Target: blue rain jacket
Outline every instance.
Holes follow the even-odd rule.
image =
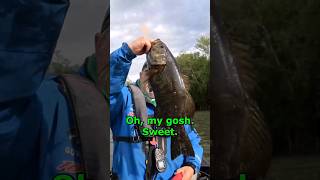
[[[128,125],[125,120],[126,116],[133,114],[133,107],[132,97],[128,87],[124,86],[131,64],[132,60],[136,57],[126,43],[123,43],[122,47],[112,53],[111,52],[110,69],[110,107],[111,127],[114,136],[136,136],[133,125]],[[140,180],[144,179],[146,167],[145,162],[145,154],[141,143],[114,142],[113,160],[112,171],[118,175],[121,180]],[[186,162],[192,163],[196,166],[196,170],[198,173],[200,168],[203,154],[203,148],[199,145],[200,141],[200,137],[198,135],[188,124],[184,126],[193,146],[195,153],[195,157],[191,156],[185,156],[181,155],[171,161],[171,143],[170,138],[167,138],[167,154],[166,159],[168,164],[166,171],[155,175],[153,179],[158,179],[167,180],[171,178],[176,170],[181,167]],[[154,110],[152,105],[148,104],[148,114],[153,116]]]
[[[81,168],[81,164],[79,156],[79,147],[75,140],[74,128],[71,119],[70,107],[67,102],[66,98],[60,89],[55,77],[48,78],[43,80],[54,50],[69,4],[69,0],[35,0],[31,1],[15,0],[4,0],[0,2],[0,180],[51,180],[59,173],[77,173]]]

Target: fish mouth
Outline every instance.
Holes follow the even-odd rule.
[[[166,65],[166,55],[164,54],[156,54],[156,55],[149,53],[147,56],[147,61],[148,65],[153,66],[162,66]]]
[[[147,61],[148,69],[154,72],[159,73],[163,71],[164,70],[167,63],[167,55],[164,43],[159,39],[157,39],[150,44],[152,44],[151,49],[147,54]]]
[[[161,58],[161,56],[158,56],[158,58],[147,58],[147,63],[148,69],[154,72],[155,72],[159,73],[163,71],[166,65],[167,64],[165,60],[165,56],[163,54]],[[155,59],[157,60],[154,60]]]

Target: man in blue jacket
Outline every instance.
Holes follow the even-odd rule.
[[[126,79],[133,59],[138,55],[141,55],[148,52],[151,47],[151,40],[141,37],[129,44],[123,43],[121,48],[118,49],[111,54],[110,65],[110,110],[111,126],[114,137],[133,137],[137,136],[134,125],[128,125],[126,122],[126,117],[134,115],[134,110],[132,98],[132,94],[129,89],[125,84]],[[146,160],[147,158],[144,149],[143,143],[127,142],[114,140],[113,164],[112,171],[120,180],[125,179],[144,179],[146,171]],[[171,179],[175,174],[182,173],[183,177],[183,180],[190,180],[195,173],[199,172],[203,153],[203,149],[200,145],[200,138],[196,132],[188,125],[184,125],[194,149],[195,157],[191,156],[190,157],[181,155],[175,159],[171,160],[170,138],[166,138],[166,152],[167,150],[166,157],[167,166],[165,171],[156,173],[153,177],[153,179]],[[151,116],[154,114],[155,104],[150,93],[147,88],[142,88],[148,86],[142,83],[148,83],[148,72],[143,70],[140,74],[140,80],[137,85],[139,86],[146,97],[148,115]]]
[[[57,174],[62,173],[74,176],[78,173],[84,170],[82,165],[74,122],[71,108],[56,76],[44,80],[45,74],[52,57],[57,41],[69,4],[69,0],[56,0],[52,1],[44,0],[30,1],[10,0],[0,2],[0,123],[0,180],[52,180]],[[105,46],[110,43],[99,33],[95,42],[104,42]],[[97,56],[101,55],[101,50],[96,50]],[[99,58],[107,62],[107,57],[100,57]],[[103,49],[106,53],[110,50]]]

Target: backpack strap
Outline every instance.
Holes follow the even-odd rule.
[[[152,140],[152,137],[146,137],[141,134],[143,128],[148,128],[152,129],[153,128],[149,125],[148,124],[148,117],[146,103],[145,98],[139,87],[138,87],[134,85],[129,85],[128,88],[132,95],[132,102],[135,115],[137,117],[143,122],[143,126],[136,126],[135,124],[135,128],[137,131],[138,132],[136,136],[125,137],[123,136],[113,136],[113,140],[116,141],[118,141],[130,143],[139,143]]]
[[[73,118],[77,127],[80,139],[82,158],[87,177],[86,180],[104,180],[110,178],[108,173],[110,168],[109,161],[110,152],[109,147],[110,139],[109,128],[109,117],[107,113],[109,109],[108,104],[100,91],[96,87],[93,82],[79,75],[65,74],[60,76],[60,83],[62,86],[69,102],[72,106],[73,114]]]
[[[149,141],[153,140],[152,139],[152,137],[148,137],[134,136],[129,137],[121,136],[113,136],[113,140],[116,141],[118,141],[130,143],[139,143]]]
[[[138,126],[135,127],[138,131],[138,135],[143,138],[144,137],[141,133],[142,129],[140,128],[144,128],[146,127],[150,129],[152,129],[152,128],[148,123],[148,117],[146,103],[145,97],[139,87],[136,86],[131,84],[128,87],[131,92],[133,101],[133,108],[136,116],[143,122],[143,126],[142,127]],[[146,161],[145,160],[146,168],[145,179],[151,179],[153,174],[155,173],[154,160],[153,153],[154,147],[149,143],[150,139],[149,140],[144,142],[143,145]]]
[[[146,103],[145,97],[139,87],[138,87],[134,85],[129,85],[128,87],[131,92],[133,101],[133,108],[135,112],[136,117],[140,118],[140,119],[143,123],[143,128],[147,128],[151,129],[153,128],[149,125],[148,124],[148,117]],[[141,128],[140,130],[139,128],[139,134],[140,132]]]

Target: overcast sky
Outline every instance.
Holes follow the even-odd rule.
[[[70,0],[70,7],[64,23],[64,25],[57,44],[56,50],[60,50],[62,55],[71,60],[72,64],[82,64],[87,56],[92,54],[94,51],[94,37],[95,33],[100,31],[101,27],[102,21],[105,15],[108,2],[108,0]]]
[[[136,38],[143,35],[153,39],[159,38],[164,41],[175,56],[182,52],[186,52],[195,51],[194,46],[196,42],[196,39],[203,35],[209,35],[210,23],[209,19],[210,13],[210,0],[110,0],[111,20],[110,38],[111,40],[111,52],[121,46],[122,42],[130,42]],[[128,78],[131,80],[135,80],[139,77],[139,73],[145,60],[145,56],[141,56],[133,61]]]

